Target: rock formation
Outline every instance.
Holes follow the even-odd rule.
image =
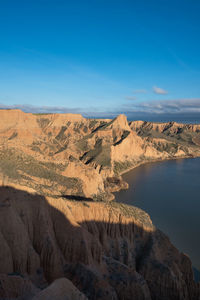
[[[100,200],[110,200],[114,198],[111,192],[128,187],[119,176],[126,171],[142,163],[151,161],[187,157],[200,156],[200,125],[178,124],[174,122],[164,123],[154,123],[139,121],[128,122],[125,115],[120,115],[113,120],[93,119],[85,119],[81,115],[65,114],[28,114],[18,110],[0,110],[0,181],[4,184],[25,186],[34,190],[38,193],[44,195],[61,195],[78,196]]]
[[[113,199],[112,192],[128,187],[120,175],[124,172],[142,163],[158,160],[200,156],[200,125],[192,125],[172,123],[152,123],[140,121],[128,122],[125,116],[121,115],[112,120],[85,119],[81,115],[63,114],[26,114],[19,110],[0,110],[0,292],[0,299],[37,300],[43,299],[118,300],[136,299],[141,300],[200,300],[200,284],[194,281],[190,259],[175,248],[164,234],[154,227],[148,214],[138,208],[108,201]]]
[[[200,299],[200,286],[194,282],[191,263],[188,257],[181,253],[173,246],[165,235],[154,227],[148,215],[141,209],[113,202],[85,202],[71,201],[61,198],[46,197],[9,187],[1,187],[0,196],[0,299],[10,298],[25,299],[94,299],[98,300],[119,299],[143,299],[147,300],[162,299]],[[47,298],[52,294],[55,298]]]

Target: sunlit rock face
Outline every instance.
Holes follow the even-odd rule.
[[[127,187],[120,177],[121,174],[138,165],[145,162],[183,157],[200,156],[200,125],[179,124],[174,122],[164,123],[153,123],[141,121],[128,122],[125,115],[120,115],[113,120],[103,119],[87,119],[78,114],[37,114],[25,113],[19,110],[0,110],[0,181],[4,184],[24,186],[42,195],[51,195],[78,196],[95,200],[111,200],[115,197],[110,193]]]
[[[63,114],[26,114],[19,110],[0,110],[0,272],[0,299],[65,299],[127,300],[131,299],[144,300],[193,300],[200,299],[199,285],[194,282],[190,259],[173,246],[165,235],[154,227],[148,214],[137,208],[108,201],[114,198],[112,192],[129,187],[119,175],[140,164],[151,161],[196,156],[200,155],[199,125],[188,125],[173,123],[152,123],[140,121],[127,122],[126,116],[121,115],[112,120],[94,119],[85,119],[81,115]]]

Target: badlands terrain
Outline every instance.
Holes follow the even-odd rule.
[[[124,172],[141,164],[153,161],[200,156],[200,125],[179,124],[174,122],[164,123],[153,123],[141,121],[128,122],[126,116],[120,115],[113,120],[99,119],[86,119],[80,115],[66,114],[35,114],[25,113],[19,110],[0,110],[0,273],[0,299],[56,299],[133,300],[193,300],[200,299],[200,284],[194,281],[190,259],[174,247],[166,236],[153,225],[148,214],[138,208],[113,202],[113,192],[129,187],[121,176]]]
[[[175,158],[200,156],[200,125],[186,125],[174,123],[152,123],[140,121],[128,122],[125,115],[120,115],[113,120],[97,119],[85,119],[81,115],[65,114],[42,114],[36,115],[16,110],[0,110],[0,165],[2,185],[24,186],[42,195],[57,196],[69,196],[74,199],[82,197],[92,200],[113,200],[112,192],[128,186],[121,180],[120,174],[142,163],[158,160],[162,160]]]

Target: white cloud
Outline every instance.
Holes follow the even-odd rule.
[[[1,104],[0,102],[0,109],[20,109],[25,112],[30,113],[81,113],[81,108],[71,108],[56,106],[37,106],[26,104],[19,104],[9,105]]]
[[[139,104],[129,105],[129,111],[135,112],[148,113],[158,114],[167,113],[171,114],[175,113],[179,114],[186,113],[188,114],[193,113],[200,113],[200,98],[191,98],[189,99],[180,99],[172,100],[174,99],[156,101],[156,100],[149,102],[144,102]]]
[[[24,105],[20,104],[12,105],[0,104],[0,109],[15,109],[17,108],[23,110],[24,112],[39,113],[79,113],[86,117],[91,117],[112,118],[121,113],[128,115],[132,113],[160,115],[164,114],[169,115],[185,115],[192,116],[192,114],[199,114],[200,119],[200,98],[188,98],[186,99],[178,99],[158,100],[148,101],[140,103],[136,101],[125,101],[122,107],[118,106],[114,108],[107,108],[103,107],[99,108],[94,107],[90,107],[90,109],[79,107],[70,108],[59,106],[40,106]]]
[[[165,90],[161,88],[154,86],[153,88],[153,92],[157,94],[164,95],[169,93]]]

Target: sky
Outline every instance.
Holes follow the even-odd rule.
[[[163,118],[174,119],[172,117],[200,119],[200,0],[194,0],[94,0],[28,0],[0,0],[0,108],[20,108],[25,111],[36,112],[68,112],[81,113],[85,116],[111,117],[123,112],[130,118]]]

